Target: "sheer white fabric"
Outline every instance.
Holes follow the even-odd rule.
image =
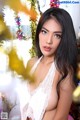
[[[26,96],[22,99],[24,100],[20,100],[21,114],[22,119],[20,120],[26,120],[27,118],[27,117],[32,119],[33,120],[42,120],[43,118],[43,116],[45,112],[46,107],[47,107],[50,94],[51,93],[52,85],[55,73],[55,68],[56,70],[55,66],[54,62],[53,62],[46,77],[45,78],[36,89],[32,92],[30,92],[28,86],[28,82],[26,86],[25,84],[23,90],[22,94],[24,94],[24,89],[26,92]],[[36,68],[42,57],[36,62],[36,63],[33,67],[31,71],[31,75],[33,73]]]

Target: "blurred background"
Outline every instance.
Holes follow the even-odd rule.
[[[13,73],[19,77],[20,76],[22,76],[24,80],[25,79],[27,78],[26,73],[26,65],[28,60],[32,57],[36,55],[35,50],[34,44],[36,27],[41,14],[47,9],[51,7],[59,7],[64,9],[68,11],[70,14],[72,18],[75,30],[77,43],[78,51],[77,71],[75,74],[76,74],[78,80],[80,80],[80,0],[38,0],[0,0],[0,92],[5,91],[7,90],[6,94],[8,94],[12,87],[14,89],[15,84],[17,84],[18,83],[16,79],[13,77]],[[74,102],[76,107],[73,107],[72,109],[76,115],[76,117],[73,113],[74,118],[76,118],[75,120],[80,120],[80,83],[79,81],[78,85],[73,94],[73,102]],[[14,95],[10,98],[12,102],[12,100]],[[10,89],[8,89],[9,87],[10,85]],[[14,81],[12,80],[15,79]],[[72,115],[72,110],[71,113]]]

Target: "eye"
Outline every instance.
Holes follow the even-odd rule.
[[[47,31],[43,29],[41,31],[42,34],[47,34]]]
[[[62,35],[58,34],[54,34],[54,37],[58,39],[61,39]]]

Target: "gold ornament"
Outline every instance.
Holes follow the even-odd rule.
[[[6,28],[5,24],[1,16],[0,17],[0,35],[4,33],[3,32],[7,29]]]
[[[78,85],[78,86],[73,93],[73,101],[79,103],[80,103],[80,85]]]
[[[11,70],[16,72],[20,75],[24,73],[25,68],[22,60],[21,59],[20,60],[18,56],[15,48],[12,48],[10,52],[8,53],[9,61],[9,66]]]
[[[18,57],[17,53],[16,48],[12,48],[10,52],[8,53],[9,61],[9,68],[13,71],[17,73],[19,75],[25,79],[23,80],[28,80],[30,82],[34,82],[33,77],[34,76],[30,75],[30,70],[28,66],[28,68],[24,66],[23,60]]]
[[[5,4],[9,6],[11,6],[9,7],[18,13],[19,12],[23,12],[28,15],[29,15],[32,20],[36,20],[36,17],[38,13],[37,13],[33,7],[31,9],[27,9],[29,8],[25,5],[27,4],[23,5],[20,1],[21,0],[6,0]]]
[[[7,27],[2,16],[0,14],[0,41],[10,39],[8,40],[12,39],[12,35],[8,27],[8,25]]]

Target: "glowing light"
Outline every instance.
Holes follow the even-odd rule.
[[[15,12],[7,6],[6,5],[3,9],[4,16],[4,20],[6,23],[6,25],[11,26],[15,26],[16,25],[15,18]]]

